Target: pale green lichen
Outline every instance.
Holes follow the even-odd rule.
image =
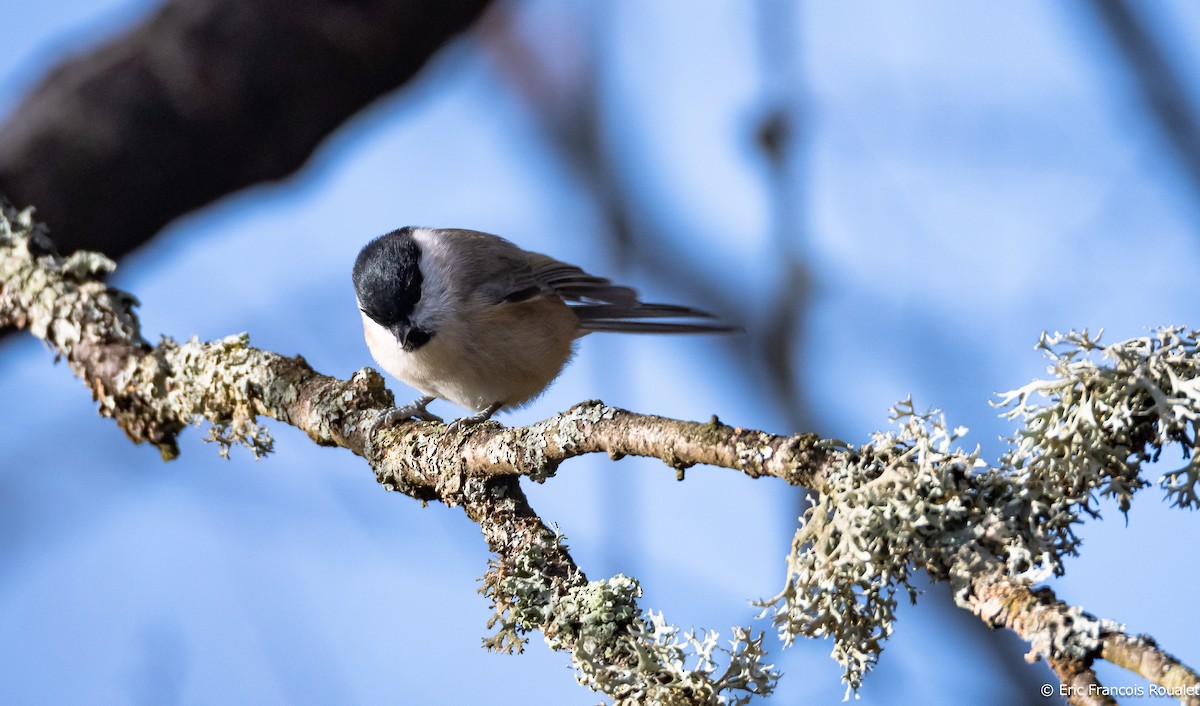
[[[542,425],[532,437],[526,440],[522,447],[525,453],[524,461],[537,471],[527,476],[536,482],[543,482],[554,474],[557,466],[546,462],[544,450],[552,445],[566,452],[573,452],[582,446],[588,438],[591,426],[601,421],[614,418],[616,410],[597,401],[590,401],[577,405],[558,417],[549,425]]]
[[[523,434],[516,440],[515,449],[519,451],[523,463],[528,467],[537,471],[529,476],[536,482],[542,482],[551,475],[553,471],[545,456],[545,452],[550,444],[546,434],[533,431],[531,433]]]
[[[69,357],[74,348],[83,338],[85,327],[111,327],[113,331],[99,330],[92,332],[99,336],[111,333],[113,337],[140,343],[136,321],[128,311],[135,301],[127,294],[107,288],[98,278],[114,271],[115,263],[98,253],[80,251],[64,258],[54,254],[44,226],[34,220],[32,208],[19,211],[0,200],[0,306],[20,319],[10,322],[29,330],[32,334],[52,345],[60,355]]]
[[[89,251],[78,251],[68,256],[61,265],[61,273],[80,282],[87,281],[113,273],[116,268],[116,263],[100,253]]]
[[[729,648],[719,646],[717,633],[684,632],[666,622],[661,614],[642,614],[636,603],[642,592],[636,580],[620,574],[605,581],[583,581],[572,575],[550,580],[552,556],[562,550],[562,535],[548,535],[528,546],[511,560],[498,562],[482,590],[495,601],[497,610],[488,627],[498,627],[496,634],[484,641],[489,648],[509,652],[522,650],[522,633],[541,629],[551,649],[570,651],[580,684],[611,696],[617,704],[746,704],[754,696],[770,694],[780,674],[765,659],[761,634],[754,636],[747,630],[737,627]]]
[[[181,345],[167,339],[152,351],[142,339],[133,309],[137,300],[121,291],[108,288],[99,278],[115,271],[115,263],[98,253],[81,251],[64,258],[54,254],[43,226],[33,221],[31,209],[19,213],[6,204],[0,207],[0,308],[12,321],[50,344],[94,389],[102,415],[124,419],[124,423],[159,430],[159,436],[139,436],[139,441],[154,437],[167,458],[176,454],[173,435],[179,424],[213,422],[207,438],[219,444],[223,456],[233,444],[244,444],[258,456],[271,451],[271,440],[265,429],[256,423],[257,412],[279,413],[269,398],[296,394],[267,373],[260,357],[268,355],[250,348],[244,334],[213,343],[189,342]],[[111,380],[93,380],[86,367],[92,361],[77,352],[84,343],[94,346],[122,346],[130,362]],[[137,415],[130,416],[126,409],[136,401]]]
[[[909,399],[895,408],[896,431],[876,434],[869,444],[843,452],[825,477],[824,492],[805,513],[792,544],[784,590],[763,604],[787,642],[797,636],[834,638],[833,656],[843,665],[849,696],[876,661],[894,626],[897,592],[902,589],[915,601],[917,590],[909,579],[914,568],[926,568],[934,578],[950,580],[957,604],[969,608],[973,581],[996,571],[1021,585],[1032,585],[1062,571],[1062,559],[1078,550],[1074,525],[1096,512],[1095,495],[1110,495],[1126,510],[1135,491],[1147,484],[1141,476],[1145,462],[1158,458],[1165,445],[1178,444],[1189,462],[1158,480],[1176,506],[1195,507],[1198,475],[1195,449],[1200,408],[1200,332],[1168,327],[1149,336],[1104,347],[1085,332],[1043,337],[1039,345],[1051,358],[1053,379],[1035,382],[999,398],[1008,415],[1025,423],[995,469],[980,460],[978,450],[965,451],[955,445],[966,428],[949,429],[939,413],[916,414]],[[1080,660],[1097,649],[1101,623],[1078,610],[1041,626],[1026,625],[1035,655]]]
[[[758,475],[763,473],[766,464],[773,455],[773,450],[769,444],[771,437],[765,433],[759,432],[753,440],[741,437],[738,438],[735,444],[735,449],[739,466]]]
[[[991,509],[984,494],[977,492],[969,476],[978,464],[977,454],[950,448],[961,432],[948,430],[940,418],[914,414],[909,401],[896,408],[899,431],[877,434],[872,442],[847,455],[825,475],[826,494],[813,498],[793,541],[784,590],[761,605],[768,606],[786,644],[796,636],[834,638],[833,656],[845,669],[844,679],[851,690],[859,688],[863,675],[876,663],[883,641],[892,633],[897,590],[904,588],[913,599],[918,591],[909,580],[913,566],[940,566],[945,550],[958,545],[974,548],[960,558],[969,565],[981,560],[976,542],[984,531]]]
[[[1122,509],[1128,508],[1134,493],[1148,484],[1141,476],[1144,463],[1156,459],[1165,447],[1175,443],[1188,461],[1183,467],[1164,474],[1158,480],[1175,506],[1196,508],[1200,466],[1196,456],[1197,422],[1200,418],[1200,331],[1174,327],[1157,329],[1151,335],[1106,346],[1086,331],[1043,336],[1037,347],[1050,356],[1053,379],[1036,381],[1002,396],[999,404],[1009,408],[1006,414],[1024,423],[1005,462],[1020,472],[1025,482],[1043,487],[1068,487],[1054,512],[1071,505],[1092,513],[1091,492],[1115,498]],[[1071,549],[1078,541],[1066,532],[1061,539]]]
[[[297,392],[273,374],[264,357],[272,355],[250,348],[248,336],[243,333],[212,342],[201,342],[195,338],[182,344],[165,337],[157,348],[155,354],[124,370],[118,380],[153,405],[161,416],[173,416],[185,422],[198,426],[207,420],[211,423],[205,440],[217,443],[221,456],[227,457],[232,446],[241,445],[251,450],[256,458],[272,452],[273,443],[267,430],[257,422],[258,412],[266,411],[277,417],[283,414],[282,405],[296,396]],[[173,384],[164,376],[168,370],[175,380],[186,380],[188,384]]]
[[[567,449],[574,448],[586,439],[590,426],[605,420],[612,420],[618,414],[616,409],[605,405],[597,401],[588,401],[575,406],[553,420],[553,425],[549,431],[556,444]]]
[[[1122,631],[1125,627],[1112,621],[1098,619],[1085,612],[1081,606],[1069,606],[1064,610],[1056,613],[1054,617],[1043,621],[1037,630],[1030,631],[1030,654],[1037,656],[1050,656],[1072,658],[1080,660],[1097,653],[1101,646],[1101,637],[1105,632]]]

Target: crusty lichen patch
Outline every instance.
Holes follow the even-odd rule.
[[[133,300],[128,295],[108,289],[98,278],[111,273],[116,264],[98,253],[80,252],[65,258],[53,254],[44,227],[33,220],[31,208],[18,212],[6,203],[0,202],[0,315],[2,323],[24,328],[54,347],[60,355],[70,358],[75,347],[89,330],[94,334],[108,333],[104,328],[111,328],[112,335],[132,341],[140,341],[135,318],[128,315],[128,306]]]
[[[225,458],[233,445],[243,445],[259,457],[272,451],[273,443],[267,430],[257,422],[257,414],[262,413],[281,418],[287,413],[276,403],[297,397],[296,391],[285,381],[275,377],[265,358],[269,354],[250,348],[247,334],[239,334],[212,342],[200,342],[197,338],[181,344],[165,337],[157,347],[157,355],[144,358],[141,363],[126,369],[120,379],[125,387],[152,401],[161,416],[173,415],[186,422],[198,425],[207,420],[211,423],[206,440],[216,442]]]
[[[101,414],[114,418],[134,441],[156,443],[167,457],[175,454],[174,435],[181,426],[176,419],[151,418],[140,399],[127,397],[113,379],[128,358],[147,354],[151,349],[141,337],[132,309],[136,302],[130,295],[106,287],[100,278],[114,270],[114,263],[98,253],[79,252],[65,258],[55,254],[42,226],[34,221],[30,209],[19,213],[6,203],[0,202],[0,324],[23,328],[45,341],[93,391]]]
[[[118,325],[117,334],[132,339],[137,337],[136,322],[131,318],[122,318],[117,314],[131,298],[108,290],[98,278],[115,271],[115,263],[98,253],[78,252],[65,259],[54,254],[44,226],[34,221],[32,209],[17,211],[5,202],[0,203],[0,307],[9,324],[24,328],[53,346],[64,356],[68,356],[88,326]]]
[[[570,651],[580,684],[614,697],[617,704],[747,704],[753,696],[771,694],[780,674],[767,662],[761,634],[755,635],[745,628],[736,628],[729,649],[719,645],[718,633],[685,632],[667,623],[661,613],[642,613],[636,602],[642,592],[637,580],[620,574],[604,581],[585,581],[574,575],[556,576],[552,556],[564,550],[562,535],[546,533],[509,559],[496,562],[480,590],[494,600],[497,612],[488,623],[498,631],[484,642],[488,648],[506,652],[521,651],[524,641],[522,633],[540,629],[551,649]]]
[[[1087,613],[1080,607],[1061,604],[1047,592],[1030,590],[1021,582],[1009,579],[996,572],[976,577],[976,590],[965,599],[966,606],[991,627],[1013,626],[1017,633],[1030,642],[1030,650],[1026,657],[1030,662],[1047,656],[1072,662],[1085,662],[1097,655],[1101,645],[1101,638],[1104,633],[1124,631],[1124,627],[1112,621],[1099,619]]]

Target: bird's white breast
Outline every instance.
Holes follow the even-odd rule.
[[[473,320],[468,328],[453,321],[435,333],[429,342],[414,351],[404,351],[390,332],[363,314],[364,335],[372,356],[385,371],[425,395],[445,399],[468,409],[481,410],[496,402],[507,408],[518,406],[539,395],[558,375],[571,357],[578,326],[573,313],[562,303],[544,301],[505,305],[504,315]]]

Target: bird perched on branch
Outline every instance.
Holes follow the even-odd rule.
[[[542,254],[526,251],[498,236],[470,230],[428,228],[408,226],[376,238],[362,248],[353,267],[353,280],[369,351],[383,369],[423,394],[415,402],[388,411],[389,421],[413,418],[442,421],[425,408],[437,397],[477,412],[452,423],[457,429],[485,421],[498,411],[517,407],[540,395],[571,360],[575,340],[592,332],[651,333],[722,333],[737,330],[715,321],[710,313],[684,306],[640,302],[635,291]]]

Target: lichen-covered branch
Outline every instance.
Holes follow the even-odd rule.
[[[1149,682],[1160,686],[1170,694],[1178,698],[1184,706],[1200,706],[1200,674],[1179,662],[1175,657],[1161,649],[1151,637],[1145,635],[1131,636],[1123,632],[1102,632],[1100,657],[1104,660],[1138,674]]]
[[[0,222],[0,325],[26,329],[49,344],[91,389],[104,416],[113,417],[133,441],[157,444],[168,458],[177,453],[175,438],[186,426],[207,422],[212,425],[209,435],[226,453],[231,445],[244,445],[258,455],[270,451],[270,437],[256,419],[263,415],[299,427],[319,444],[342,446],[370,460],[382,482],[412,495],[460,506],[464,479],[524,475],[544,481],[566,459],[595,452],[655,457],[678,469],[702,463],[737,469],[753,477],[772,475],[795,484],[819,484],[823,467],[832,462],[837,444],[809,435],[783,437],[726,426],[716,419],[704,424],[637,414],[589,401],[530,427],[504,428],[496,424],[479,426],[446,445],[447,429],[444,425],[416,423],[384,427],[378,423],[394,402],[379,374],[364,368],[346,382],[316,372],[303,360],[252,348],[244,334],[210,342],[164,340],[152,347],[142,338],[130,295],[106,287],[100,278],[116,266],[98,253],[79,252],[65,259],[52,254],[52,244],[29,212],[7,210]]]
[[[530,508],[517,480],[521,474],[544,480],[564,459],[595,451],[656,456],[679,468],[716,460],[743,466],[749,475],[775,474],[794,481],[812,475],[802,467],[828,455],[813,438],[786,439],[727,427],[716,422],[697,424],[637,415],[592,401],[529,428],[503,429],[494,424],[452,436],[443,425],[414,423],[392,426],[380,424],[394,400],[378,374],[365,368],[346,381],[318,374],[301,357],[289,358],[250,347],[244,334],[212,342],[164,340],[152,347],[140,335],[131,297],[106,287],[98,277],[114,270],[113,262],[91,252],[60,258],[29,211],[18,213],[0,206],[0,326],[22,327],[47,342],[92,391],[103,415],[114,418],[133,441],[155,443],[168,460],[177,454],[176,436],[186,426],[208,422],[209,436],[226,455],[232,445],[244,445],[257,455],[271,451],[271,438],[257,417],[268,416],[303,429],[317,444],[342,446],[369,460],[384,488],[462,508],[477,522],[496,557],[484,580],[484,591],[496,605],[497,634],[484,643],[494,649],[519,650],[525,632],[541,630],[552,649],[569,651],[582,684],[604,692],[621,704],[745,704],[751,696],[769,694],[779,676],[765,659],[761,636],[739,628],[729,649],[717,646],[717,635],[682,634],[657,615],[639,609],[640,585],[628,576],[589,582],[572,560],[562,540]]]
[[[1029,661],[1045,658],[1062,683],[1062,692],[1072,704],[1116,704],[1101,688],[1091,665],[1099,654],[1102,633],[1121,629],[1114,622],[1098,620],[1078,607],[1068,606],[1058,601],[1048,588],[1033,590],[1021,582],[1009,580],[996,572],[979,576],[972,583],[972,590],[960,603],[991,627],[1009,629],[1030,643],[1031,648],[1025,659]]]
[[[629,412],[589,400],[564,413],[526,427],[512,428],[488,425],[471,434],[470,441],[442,459],[482,475],[524,475],[541,482],[554,473],[563,460],[591,453],[606,453],[615,459],[630,455],[657,458],[680,472],[698,463],[739,470],[750,477],[773,476],[795,485],[820,487],[825,471],[836,460],[841,444],[808,434],[785,437],[723,425],[715,416],[709,423],[697,423]],[[410,465],[431,441],[444,436],[444,427],[430,425],[419,431],[406,429],[393,450],[402,465]],[[445,469],[433,468],[436,474]]]
[[[1111,621],[1097,619],[1076,606],[1069,606],[1059,601],[1049,588],[1032,589],[1022,582],[1011,580],[998,573],[980,575],[972,583],[971,593],[963,602],[964,606],[991,628],[1007,628],[1029,642],[1031,648],[1025,659],[1032,661],[1045,657],[1058,670],[1073,664],[1086,668],[1099,653],[1103,634],[1119,632],[1121,627]]]
[[[1166,327],[1147,337],[1105,346],[1085,332],[1043,338],[1040,346],[1052,357],[1051,379],[1035,382],[1000,398],[1010,417],[1024,421],[1009,450],[994,467],[955,445],[967,430],[948,427],[941,415],[916,412],[910,400],[896,406],[896,430],[878,434],[867,444],[850,450],[826,473],[824,492],[813,500],[794,539],[784,590],[761,605],[772,615],[785,641],[795,636],[834,637],[834,657],[845,666],[845,680],[853,690],[876,661],[894,625],[897,592],[902,589],[916,600],[910,573],[919,568],[950,582],[958,605],[976,610],[982,576],[1022,591],[1063,570],[1062,559],[1079,549],[1073,526],[1096,513],[1095,496],[1110,495],[1127,509],[1135,491],[1145,486],[1144,466],[1170,444],[1180,445],[1187,460],[1183,468],[1163,474],[1159,482],[1178,507],[1196,506],[1197,461],[1194,450],[1200,411],[1200,332]],[[999,604],[1013,620],[1000,622],[1033,642],[1034,652],[1056,665],[1100,657],[1099,625],[1073,619],[1038,630],[1030,613],[1036,602]]]
[[[910,577],[917,569],[951,583],[955,602],[992,626],[1011,630],[1031,643],[1030,657],[1047,659],[1076,703],[1108,703],[1091,667],[1098,658],[1126,667],[1193,704],[1200,678],[1145,637],[1128,637],[1120,627],[1063,604],[1035,584],[1062,572],[1063,558],[1079,549],[1072,527],[1095,513],[1095,496],[1112,495],[1124,509],[1145,484],[1144,465],[1170,443],[1182,446],[1188,463],[1158,480],[1176,506],[1195,507],[1200,472],[1194,452],[1200,415],[1200,332],[1164,328],[1147,337],[1103,347],[1085,332],[1042,340],[1053,361],[1052,376],[1001,397],[1010,417],[1024,422],[1007,453],[993,466],[957,444],[967,430],[949,427],[938,413],[918,413],[909,400],[896,407],[896,427],[857,447],[811,435],[778,436],[711,422],[696,423],[638,414],[589,401],[531,426],[505,429],[494,422],[458,432],[434,423],[383,424],[393,400],[378,373],[364,368],[345,381],[322,375],[303,361],[252,348],[244,334],[210,342],[163,340],[153,346],[140,336],[132,297],[106,287],[100,279],[114,267],[105,257],[87,252],[60,258],[30,214],[0,207],[0,325],[26,329],[46,342],[90,388],[100,408],[136,442],[154,443],[168,459],[177,454],[176,436],[189,425],[205,424],[223,453],[240,444],[258,455],[271,451],[271,438],[258,419],[265,416],[299,427],[318,444],[341,446],[367,459],[384,488],[462,508],[480,527],[495,556],[482,588],[496,607],[488,648],[519,651],[528,632],[540,631],[551,648],[569,653],[582,683],[624,704],[740,704],[771,691],[779,674],[765,660],[761,636],[737,627],[728,648],[719,646],[716,634],[685,633],[638,606],[638,581],[624,576],[589,581],[572,559],[562,538],[530,508],[518,482],[521,476],[544,482],[569,458],[597,452],[658,458],[681,474],[691,465],[708,464],[806,487],[815,494],[794,539],[782,591],[762,604],[787,643],[796,637],[831,637],[851,691],[876,662],[894,626],[897,592],[918,595]]]
[[[665,622],[661,614],[643,613],[636,603],[642,592],[637,580],[621,575],[606,580],[588,581],[567,552],[563,537],[547,528],[529,508],[515,476],[486,479],[467,480],[463,506],[469,517],[478,523],[496,557],[485,577],[481,591],[493,601],[497,612],[488,626],[496,628],[496,634],[484,642],[489,648],[507,652],[522,651],[526,631],[541,630],[549,647],[570,652],[581,684],[611,696],[617,704],[746,704],[752,696],[770,694],[779,675],[765,660],[761,634],[756,637],[738,627],[730,649],[718,647],[716,634],[683,633]],[[723,671],[718,669],[718,661],[727,664]],[[724,653],[719,661],[713,654]]]
[[[970,595],[962,605],[992,628],[1007,628],[1032,644],[1026,660],[1045,659],[1060,678],[1072,703],[1116,703],[1102,690],[1090,685],[1098,684],[1091,665],[1100,659],[1132,671],[1189,706],[1200,706],[1200,675],[1160,648],[1151,637],[1128,635],[1122,626],[1111,620],[1099,619],[1076,606],[1070,606],[1060,601],[1049,588],[1035,589],[997,574],[976,576]]]
[[[102,415],[114,418],[134,442],[156,444],[166,459],[177,455],[176,435],[185,427],[206,420],[211,423],[210,436],[226,453],[231,444],[244,444],[257,454],[270,451],[270,438],[256,420],[262,414],[302,427],[318,444],[345,446],[361,454],[370,439],[364,428],[367,411],[389,406],[391,397],[378,373],[362,370],[347,382],[318,374],[300,358],[288,358],[249,347],[246,335],[232,336],[220,341],[179,343],[166,338],[153,348],[142,337],[133,310],[134,298],[105,286],[99,277],[112,271],[116,265],[97,253],[79,252],[65,259],[53,254],[51,244],[28,210],[19,214],[7,209],[0,221],[0,326],[22,327],[46,342],[92,390]]]

